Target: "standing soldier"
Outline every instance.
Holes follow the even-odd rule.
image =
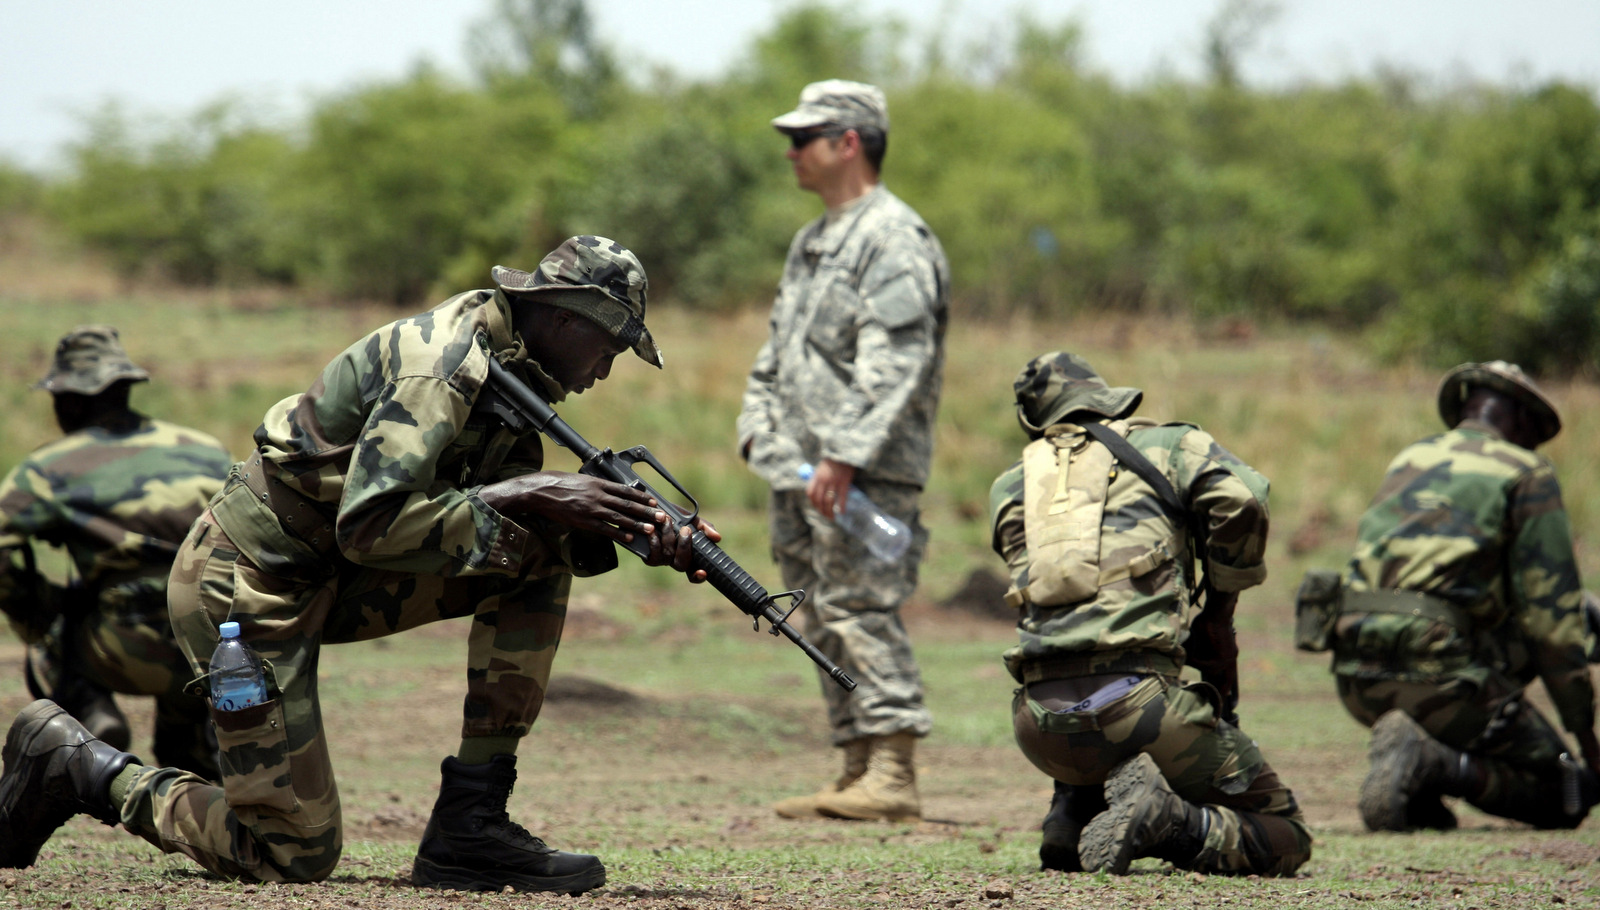
[[[1029,362],[1014,383],[1019,422],[1031,440],[1020,460],[993,484],[994,545],[1013,577],[1006,601],[1020,610],[1020,644],[1005,653],[1007,668],[1022,685],[1013,702],[1014,733],[1026,757],[1056,782],[1040,853],[1044,869],[1127,872],[1133,859],[1152,856],[1200,872],[1289,875],[1310,857],[1311,839],[1291,791],[1281,783],[1250,737],[1229,720],[1234,674],[1232,616],[1238,592],[1261,582],[1268,525],[1267,481],[1194,425],[1133,418],[1143,394],[1136,388],[1112,388],[1080,357],[1056,351]],[[1204,655],[1208,682],[1180,682],[1185,663],[1198,664]],[[1208,581],[1197,584],[1192,561],[1198,560]],[[1202,585],[1207,592],[1203,610],[1195,597]]]
[[[175,631],[197,675],[206,673],[223,621],[238,621],[244,638],[270,662],[267,702],[237,711],[212,710],[221,747],[222,787],[177,769],[148,766],[92,737],[47,699],[20,713],[7,737],[0,801],[0,867],[29,866],[54,829],[78,812],[124,827],[168,852],[182,852],[218,875],[253,881],[314,881],[330,875],[342,852],[340,803],[320,716],[317,670],[320,645],[372,639],[443,619],[470,617],[461,746],[441,764],[442,784],[412,869],[418,886],[467,890],[587,891],[605,883],[605,867],[595,856],[557,851],[508,818],[506,807],[516,776],[516,746],[539,714],[563,625],[571,576],[601,573],[617,565],[611,541],[649,536],[649,563],[688,571],[693,554],[645,492],[586,475],[544,470],[540,435],[515,433],[500,420],[487,385],[492,357],[554,403],[608,377],[614,357],[630,349],[657,368],[663,359],[644,323],[647,279],[635,255],[610,239],[584,236],[569,239],[542,260],[536,272],[494,267],[494,288],[460,293],[431,310],[378,328],[339,354],[305,392],[273,405],[255,435],[256,447],[192,528],[172,572],[171,609]]]
[[[1575,828],[1594,802],[1593,774],[1600,771],[1600,747],[1594,730],[1595,704],[1587,657],[1593,642],[1585,623],[1584,594],[1554,466],[1533,450],[1559,433],[1562,424],[1554,406],[1515,363],[1465,363],[1445,375],[1438,393],[1438,410],[1448,431],[1414,443],[1397,455],[1359,526],[1358,545],[1331,603],[1333,667],[1341,700],[1353,717],[1372,728],[1370,769],[1359,794],[1362,819],[1373,831],[1455,827],[1456,819],[1439,797],[1458,795],[1485,812],[1546,828]],[[1523,695],[1535,677],[1542,679],[1563,727],[1577,739],[1587,770],[1570,757],[1563,738]],[[1563,800],[1563,782],[1574,788]]]
[[[740,452],[771,487],[772,547],[786,586],[811,593],[801,608],[807,637],[859,682],[852,694],[821,678],[833,745],[843,750],[844,773],[815,794],[785,799],[774,806],[781,817],[916,818],[921,814],[913,763],[914,743],[931,729],[920,674],[898,609],[914,590],[928,535],[918,521],[918,498],[929,476],[948,310],[948,264],[936,238],[919,216],[878,181],[888,133],[886,102],[878,87],[830,79],[805,86],[796,109],[771,121],[792,143],[788,153],[799,188],[819,194],[826,212],[794,236],[771,315],[770,336],[751,369],[738,426]],[[893,561],[878,560],[833,520],[843,510],[852,483],[883,510],[913,528],[913,543]],[[816,467],[808,482],[799,473],[805,463]]]
[[[59,341],[51,370],[35,387],[50,391],[56,420],[64,436],[35,450],[0,482],[0,607],[29,648],[27,684],[34,697],[51,696],[99,737],[126,750],[131,733],[109,692],[155,696],[154,754],[159,761],[215,780],[217,771],[206,701],[182,691],[193,675],[168,622],[166,582],[178,545],[226,478],[231,458],[213,436],[145,416],[129,408],[130,387],[150,375],[130,361],[111,325],[91,325],[75,328]],[[77,580],[65,587],[46,582],[31,566],[34,540],[65,547]]]

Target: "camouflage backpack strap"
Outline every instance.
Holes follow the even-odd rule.
[[[1188,530],[1190,539],[1190,558],[1192,563],[1202,539],[1197,517],[1187,507],[1165,475],[1126,438],[1127,429],[1116,430],[1114,425],[1091,423],[1085,427],[1086,431],[1105,446],[1116,458],[1117,462],[1125,466],[1152,488],[1177,525]],[[1185,574],[1193,581],[1193,565]],[[1195,588],[1203,588],[1206,583],[1202,582]]]

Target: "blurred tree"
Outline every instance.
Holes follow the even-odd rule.
[[[1078,21],[1040,22],[1023,12],[977,36],[934,35],[919,68],[904,63],[907,25],[822,1],[789,5],[724,75],[688,82],[657,70],[631,85],[581,0],[497,0],[470,33],[476,80],[462,84],[428,68],[324,98],[304,122],[270,129],[235,102],[218,102],[175,124],[148,126],[110,105],[88,120],[65,177],[36,180],[0,166],[0,210],[43,197],[45,210],[76,237],[106,252],[124,275],[160,274],[195,283],[286,282],[328,293],[418,304],[483,282],[492,263],[527,265],[572,232],[611,235],[640,252],[656,294],[704,308],[767,302],[793,230],[820,211],[815,197],[797,190],[770,118],[791,108],[803,84],[832,76],[877,82],[889,95],[893,128],[883,178],[929,220],[951,256],[958,309],[968,313],[1059,312],[1114,307],[1371,326],[1370,342],[1384,354],[1440,361],[1518,356],[1530,367],[1582,369],[1600,354],[1600,313],[1592,297],[1600,265],[1600,108],[1591,89],[1558,84],[1520,91],[1473,84],[1434,86],[1394,68],[1339,83],[1257,91],[1243,84],[1242,63],[1280,12],[1275,0],[1227,0],[1206,27],[1201,53],[1208,77],[1195,83],[1168,76],[1122,86],[1087,65]]]
[[[1281,6],[1271,0],[1226,0],[1205,27],[1204,58],[1208,75],[1213,85],[1227,89],[1241,88],[1240,62],[1243,55],[1259,41],[1263,32],[1281,16]]]
[[[803,85],[832,77],[884,84],[896,71],[895,51],[904,34],[904,27],[892,18],[868,24],[845,7],[805,1],[782,12],[771,30],[755,38],[750,50],[734,66],[728,81],[743,87],[752,102],[760,102],[773,111],[769,118],[792,107]]]
[[[194,284],[288,279],[293,273],[288,264],[272,257],[268,235],[275,221],[272,205],[280,196],[284,171],[293,151],[284,135],[259,125],[235,102],[219,101],[148,139],[140,137],[122,108],[110,103],[88,118],[88,139],[71,147],[72,178],[53,186],[50,206],[63,225],[81,239],[105,250],[122,276],[156,275]]]
[[[44,195],[44,180],[38,176],[12,164],[0,157],[0,215],[11,214],[31,213],[41,205]]]
[[[566,117],[553,96],[522,95],[514,108],[505,100],[452,83],[424,66],[403,83],[373,87],[320,104],[312,116],[291,205],[300,234],[296,259],[319,283],[339,293],[414,305],[425,300],[436,280],[472,240],[503,248],[515,245],[516,238],[481,229],[486,218],[503,227],[507,204],[526,209],[528,189],[550,168],[559,166],[560,136]],[[485,267],[474,286],[487,280]]]
[[[494,0],[492,15],[469,28],[468,47],[472,64],[487,86],[511,82],[530,83],[557,94],[571,114],[585,118],[602,115],[609,94],[620,80],[614,55],[596,36],[586,0]]]

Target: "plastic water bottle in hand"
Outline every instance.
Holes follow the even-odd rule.
[[[220,711],[237,711],[265,703],[268,696],[263,668],[257,653],[239,638],[240,630],[239,623],[230,621],[222,624],[219,629],[221,639],[210,660],[210,684],[213,708]]]
[[[911,534],[905,523],[881,510],[861,490],[851,485],[843,512],[830,517],[840,526],[863,542],[874,557],[884,561],[893,561],[903,555],[910,543]],[[808,463],[799,467],[798,476],[808,482],[814,474],[814,466]]]

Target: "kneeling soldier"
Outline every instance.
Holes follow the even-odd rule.
[[[1600,752],[1594,729],[1595,701],[1587,660],[1594,641],[1585,623],[1584,593],[1554,465],[1533,450],[1557,434],[1562,424],[1553,405],[1514,363],[1497,362],[1461,364],[1442,379],[1438,409],[1448,431],[1413,443],[1397,455],[1359,526],[1358,545],[1331,600],[1329,636],[1340,699],[1355,719],[1372,728],[1370,767],[1358,800],[1363,820],[1373,831],[1455,827],[1456,819],[1439,797],[1458,796],[1487,813],[1547,828],[1576,828],[1593,804]],[[1575,760],[1559,732],[1524,698],[1525,687],[1541,678],[1562,724],[1579,744],[1584,763]]]
[[[1022,684],[1013,703],[1015,736],[1028,759],[1056,782],[1040,853],[1044,869],[1126,872],[1135,858],[1154,857],[1201,872],[1290,875],[1310,857],[1311,839],[1295,800],[1248,736],[1227,719],[1234,696],[1232,614],[1238,591],[1261,583],[1268,522],[1267,481],[1196,426],[1133,418],[1143,393],[1134,388],[1111,388],[1078,356],[1058,352],[1039,357],[1025,367],[1014,384],[1019,421],[1031,440],[1020,461],[995,481],[991,494],[995,549],[1007,561],[1013,581],[1006,600],[1020,610],[1020,644],[1004,655],[1009,671]],[[1181,682],[1181,669],[1204,658],[1209,682]],[[1191,553],[1204,565],[1209,593],[1201,610]]]

